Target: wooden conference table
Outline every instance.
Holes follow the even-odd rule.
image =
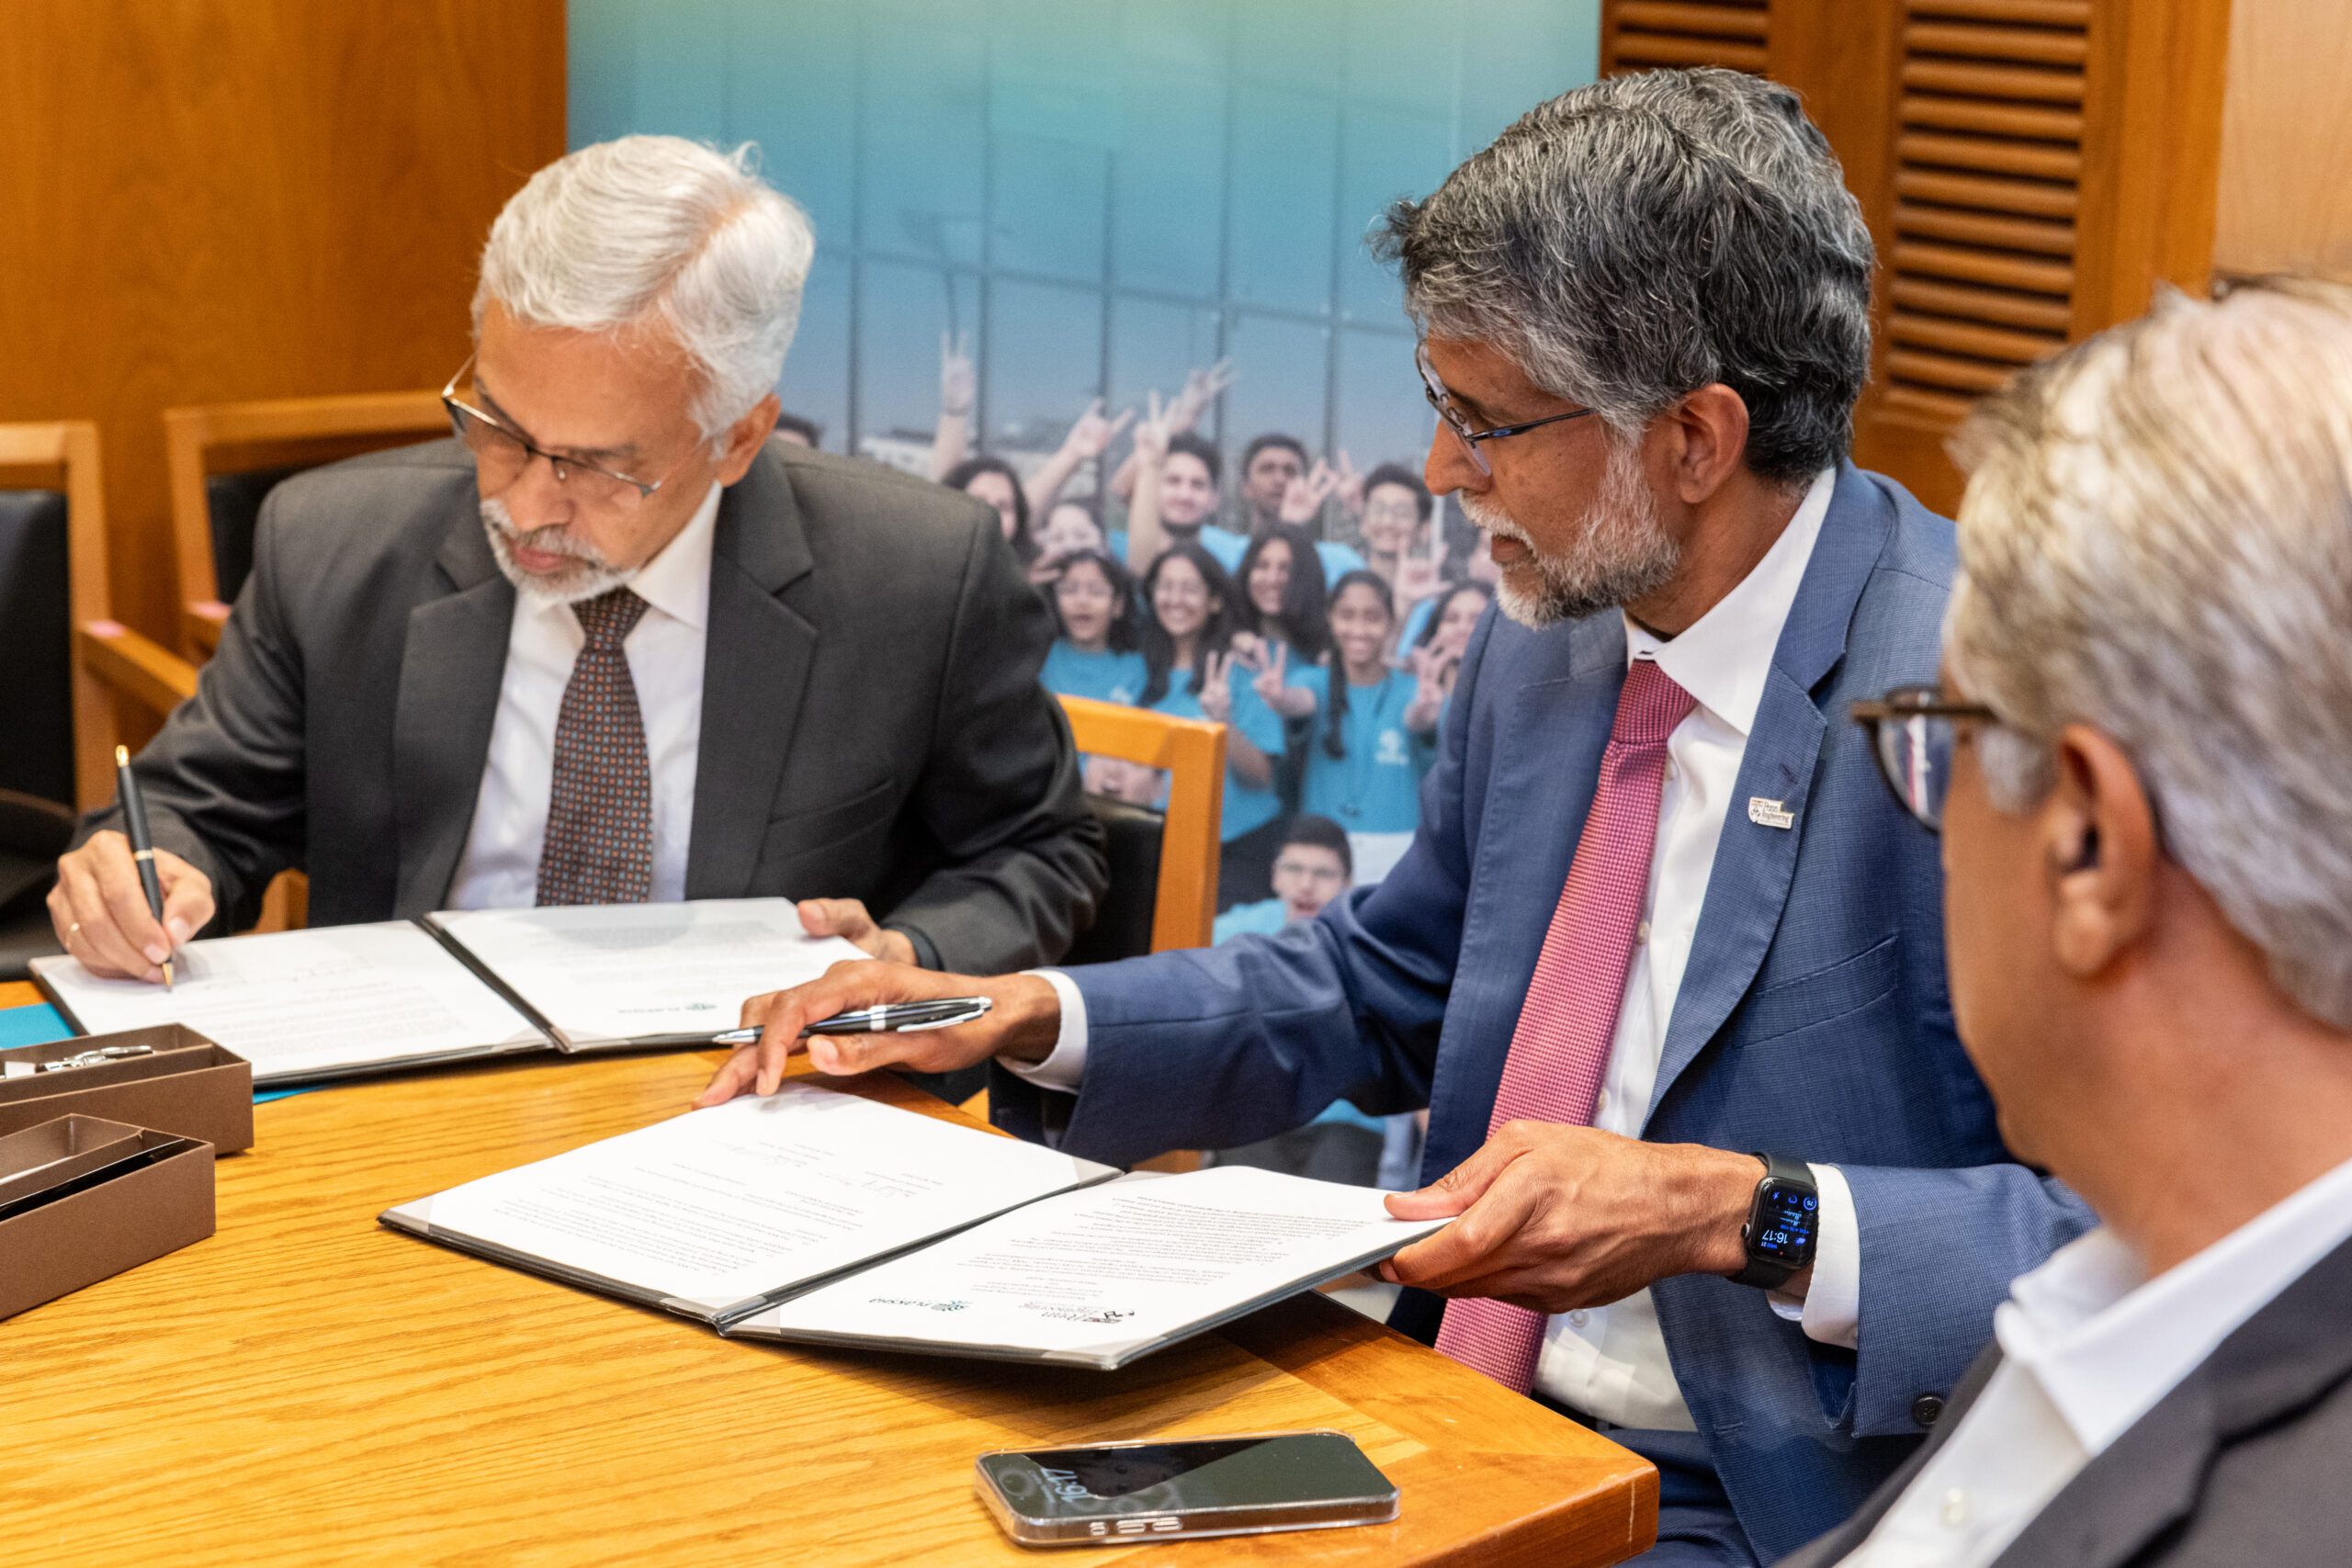
[[[1310,1294],[1113,1373],[775,1347],[721,1339],[700,1326],[481,1262],[378,1227],[382,1208],[678,1112],[718,1056],[675,1053],[473,1067],[350,1084],[257,1107],[255,1148],[218,1163],[219,1233],[209,1240],[0,1324],[6,1461],[0,1464],[0,1560],[57,1565],[162,1560],[182,1568],[209,1564],[986,1563],[1039,1561],[1003,1539],[969,1490],[973,1456],[1003,1446],[1327,1427],[1347,1431],[1402,1489],[1402,1517],[1390,1526],[1072,1551],[1070,1564],[1351,1563],[1601,1564],[1646,1548],[1655,1531],[1656,1472],[1630,1453],[1340,1306]],[[875,1097],[956,1119],[963,1114],[884,1077],[846,1082]],[[0,1008],[36,1000],[28,987],[0,986]]]

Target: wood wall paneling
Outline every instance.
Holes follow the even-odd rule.
[[[319,5],[308,0],[11,0],[0,12],[0,421],[95,417],[104,435],[117,615],[167,641],[177,619],[159,413],[165,406],[437,385],[465,355],[474,259],[494,212],[532,171],[564,152],[564,0],[410,0],[370,6]]]
[[[2232,7],[2213,260],[2217,272],[2244,276],[2282,271],[2324,274],[2352,283],[2352,6],[2344,0],[2235,0]]]

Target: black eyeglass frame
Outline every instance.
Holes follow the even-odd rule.
[[[1869,731],[1869,743],[1876,769],[1891,794],[1908,815],[1932,833],[1940,834],[1940,818],[1931,818],[1907,795],[1891,766],[1882,733],[1883,725],[1932,717],[1995,724],[2001,722],[1997,714],[1985,705],[1946,701],[1940,685],[1894,687],[1876,700],[1860,700],[1849,705],[1849,718]]]
[[[1457,406],[1429,359],[1425,343],[1416,344],[1415,362],[1423,384],[1424,396],[1443,422],[1464,444],[1466,452],[1481,472],[1491,476],[1492,469],[1479,446],[1482,442],[1515,436],[1548,424],[1582,418],[1599,412],[1595,408],[1586,408],[1510,425],[1500,425],[1475,431]]]
[[[560,456],[539,447],[508,423],[457,398],[456,389],[476,358],[471,354],[441,390],[441,400],[451,420],[453,431],[462,444],[466,444],[466,421],[476,421],[515,443],[525,453],[523,469],[517,469],[517,479],[534,457],[548,460],[559,484],[567,483],[571,469],[596,475],[636,489],[639,503],[657,492],[673,475],[650,482],[571,457]]]

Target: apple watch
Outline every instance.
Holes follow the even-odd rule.
[[[1792,1158],[1758,1152],[1755,1156],[1765,1165],[1765,1174],[1755,1189],[1748,1218],[1740,1232],[1748,1260],[1742,1270],[1729,1277],[1733,1282],[1770,1290],[1778,1288],[1814,1261],[1819,1211],[1818,1188],[1808,1165]]]

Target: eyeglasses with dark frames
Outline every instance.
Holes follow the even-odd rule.
[[[1599,412],[1587,408],[1515,424],[1476,429],[1472,426],[1436,372],[1429,357],[1425,343],[1416,346],[1416,365],[1422,380],[1425,396],[1442,421],[1464,444],[1464,450],[1480,472],[1491,477],[1492,469],[1480,446],[1485,442],[1515,436],[1545,425],[1582,418]]]
[[[672,475],[650,482],[539,447],[509,423],[459,399],[455,391],[475,361],[471,355],[444,388],[441,398],[458,437],[478,459],[487,490],[502,490],[520,477],[534,457],[547,460],[558,483],[588,503],[634,506],[657,492]]]
[[[1999,723],[1995,711],[1982,705],[1947,701],[1939,684],[1896,687],[1876,701],[1858,701],[1850,705],[1850,716],[1868,730],[1882,775],[1904,808],[1931,832],[1939,832],[1950,785],[1951,761],[1960,723]]]

